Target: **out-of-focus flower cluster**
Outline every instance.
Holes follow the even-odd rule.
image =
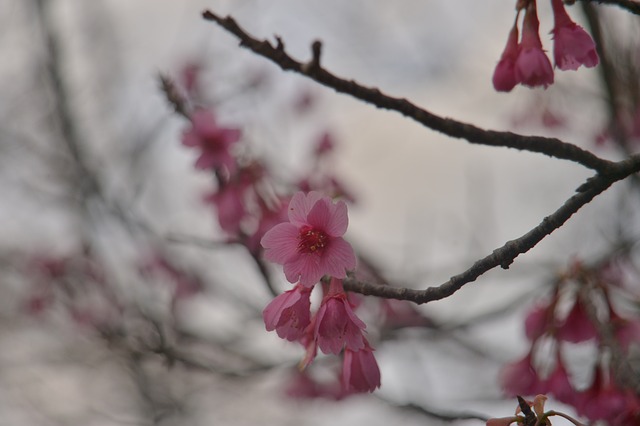
[[[552,65],[543,48],[539,33],[539,24],[536,0],[523,0],[518,2],[515,22],[509,34],[506,46],[494,71],[493,80],[494,87],[497,91],[510,92],[518,83],[530,87],[542,86],[546,88],[554,82],[554,74]],[[572,21],[566,11],[562,0],[551,0],[554,16],[554,27],[552,31],[554,43],[553,54],[556,68],[563,70],[577,70],[580,66],[593,67],[598,64],[599,58],[593,40],[583,28]],[[521,39],[519,39],[518,21],[520,12],[525,9]]]
[[[640,313],[637,308],[640,297],[637,286],[629,282],[627,275],[630,268],[624,257],[615,257],[606,262],[590,268],[577,261],[555,284],[550,297],[534,306],[527,315],[525,322],[525,333],[531,344],[527,354],[521,359],[504,367],[500,376],[500,383],[508,396],[547,394],[562,402],[573,406],[579,415],[594,421],[601,420],[612,426],[625,426],[640,423],[640,397],[637,392],[639,374],[631,359],[637,359],[640,346]],[[595,355],[588,366],[581,376],[590,376],[588,383],[581,383],[576,376],[576,363],[571,360],[571,348],[587,345],[595,349]]]

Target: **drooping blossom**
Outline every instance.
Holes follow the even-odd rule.
[[[365,339],[365,346],[361,349],[356,351],[346,348],[343,355],[342,383],[346,392],[372,392],[381,385],[380,376],[380,371],[372,349]]]
[[[549,326],[549,307],[545,304],[538,304],[527,314],[525,321],[525,334],[530,341],[535,341],[543,335],[547,330]]]
[[[184,131],[182,138],[182,144],[188,147],[193,147],[200,150],[200,154],[195,164],[196,169],[207,169],[221,167],[225,167],[230,171],[236,170],[236,162],[231,152],[231,146],[240,139],[240,130],[235,128],[228,128],[219,126],[213,113],[209,110],[203,109],[199,109],[192,113],[191,117],[191,127]]]
[[[250,184],[241,181],[226,183],[216,191],[206,196],[204,200],[205,202],[213,204],[216,209],[219,224],[223,231],[230,235],[236,235],[240,232],[241,224],[247,214],[245,198],[245,192],[250,188]]]
[[[325,275],[340,278],[346,277],[346,272],[355,268],[356,258],[352,247],[342,238],[348,226],[347,205],[341,201],[335,203],[328,197],[324,197],[319,193],[313,191],[307,194],[298,191],[292,198],[288,209],[289,222],[278,224],[263,236],[261,243],[265,250],[264,256],[267,260],[282,264],[287,281],[294,283],[298,281],[303,285],[312,286]]]
[[[597,332],[594,325],[588,317],[582,303],[578,297],[563,324],[558,327],[556,337],[560,340],[574,343],[578,343],[597,338]]]
[[[279,337],[290,341],[294,341],[300,339],[310,322],[310,297],[311,289],[301,285],[297,285],[292,289],[281,294],[272,300],[263,311],[263,317],[267,331],[271,331],[276,330]]]
[[[518,41],[518,36],[517,17],[509,34],[505,48],[495,69],[492,80],[495,91],[510,92],[518,82],[516,78],[515,68],[515,64],[518,57],[519,46]]]
[[[568,404],[573,404],[576,393],[576,389],[572,385],[569,379],[567,371],[561,358],[559,352],[557,355],[556,366],[545,382],[546,392],[550,393],[559,401]]]
[[[532,354],[530,352],[521,360],[505,365],[502,369],[499,375],[499,381],[503,390],[507,396],[526,395],[535,395],[541,390],[542,386],[541,381],[532,364]]]
[[[345,346],[352,351],[357,351],[365,347],[365,340],[363,334],[366,325],[356,316],[339,280],[332,278],[329,291],[323,299],[316,315],[315,328],[315,336],[318,346],[322,352],[327,353],[339,354]]]
[[[594,42],[590,35],[580,26],[573,22],[567,13],[562,0],[551,0],[554,14],[554,27],[552,31],[554,40],[554,58],[556,67],[562,70],[576,70],[582,65],[589,67],[594,67],[599,63],[599,59]]]
[[[610,376],[605,376],[600,365],[597,365],[591,386],[581,393],[577,395],[574,404],[578,413],[588,418],[593,421],[600,420],[609,420],[614,418],[619,414],[624,411],[627,405],[627,399],[625,393],[614,384]]]
[[[553,68],[547,56],[542,48],[542,44],[539,34],[539,21],[537,15],[537,8],[536,1],[532,0],[527,7],[523,23],[522,38],[518,55],[515,65],[515,74],[517,82],[530,87],[542,86],[546,87],[554,82]]]

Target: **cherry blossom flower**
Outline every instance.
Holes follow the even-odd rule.
[[[549,306],[543,304],[539,304],[530,311],[525,320],[525,334],[530,341],[535,341],[539,338],[546,332],[549,325],[548,323],[549,315]]]
[[[557,330],[556,337],[560,340],[575,343],[586,341],[597,338],[597,332],[594,326],[588,317],[580,300],[576,299],[575,303],[564,322]]]
[[[236,162],[230,151],[231,146],[240,139],[240,130],[233,128],[225,128],[219,126],[213,113],[209,110],[201,109],[195,111],[191,116],[191,127],[184,132],[182,138],[182,144],[188,147],[192,147],[200,149],[200,155],[195,164],[196,169],[207,169],[215,167],[225,167],[230,171],[236,170]]]
[[[518,82],[530,87],[541,86],[546,87],[554,82],[553,68],[548,58],[544,52],[539,35],[539,22],[536,9],[536,1],[532,0],[528,5],[523,23],[523,30],[519,53],[515,65],[515,75]]]
[[[572,21],[566,11],[562,0],[552,0],[552,4],[554,15],[554,29],[552,30],[554,41],[554,58],[556,67],[562,70],[576,70],[582,65],[589,67],[593,67],[599,63],[599,59],[594,41],[591,37],[583,28]]]
[[[569,380],[567,371],[559,354],[558,353],[555,370],[554,370],[547,379],[545,383],[547,391],[555,396],[558,401],[568,404],[573,404],[575,399],[576,391]]]
[[[610,377],[606,377],[600,366],[596,366],[596,369],[593,381],[590,387],[576,397],[574,404],[579,414],[585,416],[593,421],[600,420],[607,420],[612,419],[625,410],[627,403],[627,399],[625,393],[616,387]]]
[[[350,392],[372,392],[381,385],[380,378],[380,371],[376,360],[373,354],[373,350],[365,339],[365,347],[357,351],[354,351],[348,348],[345,349],[343,357],[342,382],[345,391]]]
[[[347,205],[341,201],[333,203],[329,197],[324,197],[319,193],[313,191],[307,194],[299,192],[294,195],[289,205],[289,222],[278,224],[263,236],[261,243],[265,250],[264,256],[267,260],[283,264],[285,276],[292,283],[299,281],[301,285],[312,286],[325,275],[340,278],[346,277],[346,271],[354,269],[356,265],[356,258],[352,247],[342,238],[348,226]]]
[[[263,311],[263,317],[267,331],[271,331],[276,330],[279,337],[290,341],[294,341],[299,339],[303,336],[305,329],[310,323],[310,297],[311,289],[301,285],[297,285],[292,289],[281,294],[272,300]]]
[[[218,222],[223,231],[230,235],[236,235],[240,232],[241,224],[247,213],[245,205],[245,192],[250,188],[250,184],[246,182],[241,181],[239,182],[232,182],[225,184],[217,191],[210,194],[205,197],[204,201],[213,204],[217,210]]]
[[[523,395],[535,395],[541,390],[542,384],[532,364],[532,354],[530,352],[521,360],[505,365],[501,371],[499,377],[499,381],[506,395],[510,396]]]
[[[329,292],[323,299],[316,315],[315,330],[315,336],[318,346],[322,352],[327,353],[339,354],[345,345],[349,349],[353,351],[357,351],[365,347],[365,340],[363,336],[363,331],[367,326],[355,315],[339,280],[334,278],[331,281]]]
[[[518,82],[516,78],[515,69],[515,65],[518,55],[519,47],[518,40],[517,16],[516,20],[509,34],[505,48],[495,69],[492,80],[495,91],[510,92]]]

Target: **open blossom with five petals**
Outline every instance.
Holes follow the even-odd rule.
[[[195,164],[196,169],[206,169],[225,166],[230,171],[235,170],[236,162],[230,151],[231,146],[240,139],[240,129],[220,127],[217,122],[215,117],[211,111],[203,109],[199,109],[191,114],[191,127],[186,130],[182,136],[182,144],[188,147],[199,148],[201,152]]]
[[[363,330],[367,327],[355,314],[340,281],[334,278],[331,281],[329,292],[324,298],[316,315],[315,324],[315,336],[318,346],[322,352],[327,353],[339,354],[345,345],[349,349],[355,351],[359,350],[365,347],[365,341],[363,335]]]
[[[542,44],[539,34],[539,21],[537,16],[536,1],[532,0],[529,4],[526,11],[523,23],[523,30],[519,53],[515,65],[515,75],[518,82],[529,87],[542,86],[546,87],[554,82],[553,68],[547,56],[542,48]]]
[[[276,330],[279,337],[291,341],[299,340],[303,335],[306,328],[310,322],[310,297],[311,289],[297,284],[293,289],[285,292],[281,294],[272,300],[263,311],[263,317],[267,331],[271,331]]]
[[[294,283],[298,281],[304,286],[314,286],[325,274],[339,279],[346,277],[346,271],[354,269],[356,265],[356,257],[351,245],[342,238],[348,226],[347,205],[341,201],[335,203],[328,197],[323,196],[317,192],[313,191],[306,194],[299,192],[292,197],[288,211],[289,222],[280,223],[267,232],[260,241],[265,250],[264,257],[271,262],[283,264],[285,275],[288,281]]]
[[[554,27],[552,31],[554,40],[554,58],[556,66],[562,70],[576,70],[582,65],[589,67],[594,67],[599,63],[599,59],[594,41],[591,37],[583,28],[572,21],[566,11],[562,0],[552,0],[552,4],[554,15]]]

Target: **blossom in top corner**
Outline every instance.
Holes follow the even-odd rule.
[[[552,0],[554,16],[554,27],[552,31],[554,42],[554,59],[556,67],[562,70],[576,70],[582,65],[590,68],[595,66],[599,63],[599,59],[594,41],[591,37],[583,28],[572,21],[566,11],[562,0]]]
[[[260,241],[265,250],[264,255],[265,259],[283,265],[286,278],[291,283],[299,282],[306,286],[314,286],[325,274],[339,279],[346,277],[346,272],[356,267],[356,257],[351,245],[342,238],[348,226],[347,206],[343,201],[333,202],[330,198],[313,191],[306,194],[300,191],[292,197],[288,210],[289,221],[277,225],[268,231]]]
[[[519,50],[518,35],[517,19],[509,34],[506,46],[496,67],[492,79],[493,85],[496,91],[509,92],[513,89],[518,82],[516,78],[515,69],[515,63],[517,59]]]
[[[523,85],[531,87],[542,86],[546,87],[554,83],[553,67],[543,49],[539,34],[539,21],[537,15],[536,2],[533,0],[529,4],[526,10],[523,23],[522,38],[518,55],[515,65],[515,72],[516,80]]]

